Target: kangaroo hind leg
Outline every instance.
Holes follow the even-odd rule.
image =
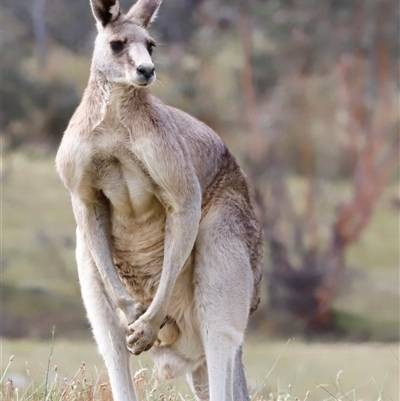
[[[85,244],[81,235],[78,230],[77,235],[77,247],[76,252],[78,271],[82,295],[88,318],[91,324],[94,336],[101,354],[108,370],[114,401],[137,401],[135,394],[129,360],[130,354],[127,348],[124,329],[119,321],[117,311],[106,296],[104,285],[100,277],[99,273],[90,253]]]
[[[233,399],[240,401],[250,401],[248,392],[247,383],[244,371],[242,360],[242,347],[240,346],[236,351],[234,367],[233,384]]]
[[[197,401],[209,401],[209,387],[207,365],[205,361],[199,367],[192,372],[186,375],[187,381],[189,385],[196,397]]]
[[[239,377],[243,381],[242,369],[241,364],[237,369],[238,359],[237,352],[243,341],[245,328],[247,324],[253,292],[254,281],[250,261],[249,252],[240,229],[241,225],[238,216],[233,208],[229,210],[225,206],[222,214],[216,207],[205,216],[200,225],[199,233],[195,247],[196,251],[194,273],[195,301],[196,312],[201,329],[207,365],[210,401],[246,401],[248,397],[245,383],[241,385],[245,391],[239,392],[233,380]]]

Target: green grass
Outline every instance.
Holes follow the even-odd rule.
[[[55,172],[53,157],[40,157],[17,153],[11,155],[3,162],[4,178],[2,184],[2,202],[3,206],[2,221],[3,237],[2,241],[3,251],[3,282],[20,286],[35,286],[77,296],[76,271],[74,259],[74,222],[67,191],[63,187]]]
[[[348,255],[348,263],[352,266],[356,266],[372,270],[394,270],[398,272],[399,266],[400,246],[399,235],[400,231],[399,220],[399,212],[394,210],[390,206],[390,195],[394,193],[398,192],[398,187],[393,187],[384,197],[380,203],[379,212],[374,215],[368,228],[357,243],[350,248]]]
[[[254,399],[277,400],[280,394],[280,400],[303,400],[309,391],[308,400],[319,401],[338,400],[389,401],[399,400],[399,344],[334,344],[306,343],[294,341],[286,342],[268,342],[255,338],[250,338],[244,345],[244,363],[250,389]],[[101,358],[97,353],[93,342],[74,342],[56,339],[52,350],[52,342],[13,341],[2,339],[1,369],[2,375],[8,364],[10,356],[15,355],[4,377],[2,390],[4,395],[5,388],[4,384],[8,378],[14,379],[14,386],[19,388],[20,396],[30,384],[32,388],[40,388],[33,400],[43,399],[44,385],[47,377],[49,390],[54,391],[50,399],[57,399],[65,383],[75,383],[76,387],[68,399],[89,399],[94,390],[93,385],[99,391],[98,385],[108,382]],[[142,370],[136,378],[142,378],[139,384],[143,393],[157,387],[152,397],[143,396],[142,400],[156,400],[160,394],[165,394],[167,400],[175,383],[167,385],[157,384],[152,375],[152,363],[145,354],[140,358],[131,358],[136,372]],[[176,391],[184,395],[189,393],[183,379],[177,383]],[[99,392],[94,399],[103,399]],[[78,397],[79,390],[83,398]]]

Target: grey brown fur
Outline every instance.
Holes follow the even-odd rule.
[[[185,374],[198,400],[216,401],[249,400],[241,359],[241,347],[249,314],[259,305],[262,256],[261,233],[252,209],[246,178],[234,158],[218,136],[210,128],[182,111],[167,106],[149,93],[147,87],[156,79],[150,53],[154,43],[146,29],[160,5],[161,0],[139,0],[126,15],[122,14],[117,1],[92,0],[92,8],[98,23],[99,34],[96,40],[89,83],[82,100],[65,133],[56,158],[56,167],[63,182],[70,192],[77,228],[77,264],[83,299],[96,340],[107,367],[115,401],[136,401],[131,375],[128,350],[135,354],[150,350],[158,375],[167,380]]]

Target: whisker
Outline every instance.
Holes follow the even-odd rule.
[[[157,79],[154,83],[155,84],[160,86],[164,88],[165,87],[165,83]]]

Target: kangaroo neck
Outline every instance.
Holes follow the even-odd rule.
[[[128,85],[110,81],[102,72],[92,70],[91,76],[89,80],[90,93],[95,93],[101,97],[101,104],[97,105],[102,109],[114,106],[126,106],[128,105],[137,109],[148,104],[149,100],[149,93],[147,88],[138,88],[132,85]]]
[[[140,121],[142,126],[146,126],[151,131],[159,119],[154,113],[154,98],[151,96],[146,88],[138,88],[131,86],[119,84],[111,82],[101,73],[91,75],[87,89],[84,96],[83,102],[86,110],[89,110],[85,126],[89,136],[89,132],[93,132],[102,122],[108,122],[122,124],[128,132],[132,132],[132,125]]]

